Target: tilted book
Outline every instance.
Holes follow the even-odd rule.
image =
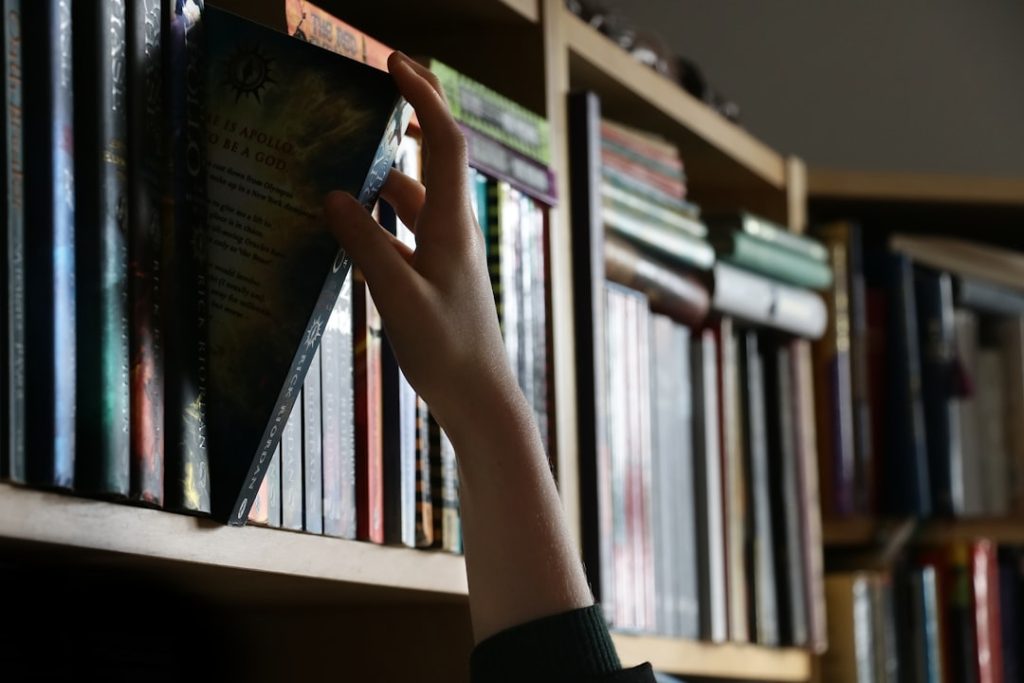
[[[214,516],[241,525],[278,444],[338,294],[350,268],[350,259],[337,245],[320,218],[324,195],[333,190],[346,190],[370,209],[388,173],[410,112],[387,74],[221,11],[209,7],[205,12],[208,170],[209,400],[208,428]]]

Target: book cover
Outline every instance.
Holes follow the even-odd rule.
[[[76,458],[76,491],[124,498],[130,491],[130,377],[128,309],[127,112],[126,17],[124,0],[100,0],[73,4],[74,88],[83,95],[75,102],[75,217],[81,228],[75,232],[76,270],[75,274],[77,359],[76,442],[89,445]]]
[[[353,322],[353,278],[348,278],[343,284],[325,328],[321,346],[321,396],[322,512],[323,516],[322,531],[327,535],[351,539],[356,538],[356,463]]]
[[[696,547],[699,605],[698,614],[700,622],[699,637],[714,642],[725,642],[728,638],[728,618],[726,594],[725,527],[723,500],[723,481],[721,464],[721,443],[719,437],[719,400],[717,379],[718,365],[717,343],[713,332],[709,328],[695,333],[691,349],[693,388],[693,412],[694,500],[696,507]]]
[[[433,507],[434,503],[432,493],[430,463],[431,459],[430,421],[428,405],[421,397],[417,396],[416,429],[416,505],[415,519],[416,529],[416,547],[423,548],[433,547],[434,541]]]
[[[925,420],[925,440],[929,463],[929,478],[934,512],[947,516],[963,513],[963,480],[954,474],[961,472],[963,455],[959,450],[959,413],[956,409],[956,386],[955,343],[952,281],[948,273],[942,273],[923,268],[914,268],[915,295],[917,303],[923,408]]]
[[[73,62],[70,0],[38,0],[22,5],[23,59],[25,72],[34,76],[23,81],[25,147],[29,149],[52,150],[52,154],[25,154],[25,226],[33,226],[25,232],[25,292],[30,292],[37,305],[26,306],[25,376],[33,379],[26,384],[26,454],[27,478],[34,484],[70,489],[74,483],[76,442],[75,381],[76,377],[75,236],[73,117]]]
[[[25,176],[23,152],[23,133],[24,129],[22,83],[22,13],[21,0],[5,0],[3,7],[4,50],[3,55],[4,90],[4,143],[2,149],[5,192],[3,196],[6,231],[3,239],[5,278],[3,361],[4,410],[0,418],[4,442],[0,447],[0,477],[15,482],[25,482],[26,475],[25,433],[26,429],[25,330]]]
[[[163,122],[165,111],[162,60],[163,3],[159,0],[133,0],[126,5],[127,58],[128,248],[128,289],[130,386],[130,495],[132,500],[160,507],[164,500],[164,371],[162,333],[160,263],[163,209],[161,205],[166,179],[166,140]]]
[[[824,333],[828,318],[824,303],[818,295],[808,290],[789,286],[758,274],[743,270],[722,262],[716,262],[712,271],[712,308],[720,313],[810,339],[817,339]]]
[[[553,171],[544,165],[491,138],[467,125],[461,124],[460,128],[466,140],[469,162],[472,167],[494,178],[507,183],[518,190],[549,206],[554,206],[557,202],[557,188]]]
[[[192,514],[207,514],[211,509],[207,416],[209,373],[207,258],[206,145],[203,133],[204,116],[201,96],[204,81],[202,21],[203,1],[179,0],[166,3],[163,64],[168,148],[166,189],[161,250],[163,333],[165,370],[164,416],[165,506]]]
[[[356,477],[356,538],[381,544],[385,542],[383,404],[383,394],[381,322],[368,288],[361,274],[357,271],[353,285],[353,304],[352,309],[354,368],[355,469]]]
[[[680,271],[655,257],[643,253],[626,240],[610,234],[605,240],[604,248],[606,274],[609,280],[643,292],[647,295],[653,311],[667,315],[684,324],[697,326],[705,319],[710,306],[710,298],[705,284],[692,274]]]
[[[827,263],[793,252],[775,242],[769,241],[743,231],[726,232],[716,228],[714,222],[708,221],[711,228],[709,240],[719,258],[741,268],[756,272],[795,286],[819,290],[824,289],[832,284],[833,274]]]
[[[303,436],[302,432],[304,396],[301,391],[282,430],[280,448],[281,526],[291,530],[303,530]],[[315,367],[311,364],[311,371]],[[318,365],[315,370],[319,371]]]
[[[250,498],[275,449],[351,262],[318,219],[324,195],[335,188],[350,192],[368,209],[374,204],[395,155],[410,112],[386,74],[224,12],[208,9],[203,19],[207,38],[208,116],[206,130],[209,153],[209,347],[211,476],[215,516],[242,523]]]
[[[764,243],[772,244],[792,254],[813,261],[824,262],[828,259],[825,247],[817,240],[812,237],[795,233],[782,226],[745,211],[737,211],[726,213],[712,213],[705,216],[705,220],[711,228],[719,232],[742,232]]]
[[[322,403],[323,399],[322,386],[322,349],[328,333],[326,329],[319,349],[315,352],[303,386],[302,429],[302,478],[303,506],[303,530],[317,535],[323,533],[324,513],[323,462]]]

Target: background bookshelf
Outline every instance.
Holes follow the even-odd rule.
[[[549,119],[554,146],[551,164],[559,182],[559,206],[551,212],[549,235],[553,333],[555,416],[558,425],[576,425],[573,310],[567,117],[567,94],[582,88],[598,93],[607,113],[623,123],[661,135],[682,148],[694,199],[707,209],[747,207],[800,233],[807,226],[807,187],[816,188],[814,174],[807,178],[801,160],[780,153],[718,115],[676,85],[645,68],[565,9],[561,0],[443,0],[426,4],[389,0],[361,3],[321,0],[322,8],[409,55],[432,55]],[[262,643],[259,624],[288,624],[298,651],[300,635],[319,633],[327,622],[367,648],[345,666],[346,671],[372,670],[375,652],[393,650],[398,638],[419,641],[441,670],[460,672],[468,652],[464,562],[461,557],[257,528],[227,528],[183,515],[0,485],[0,558],[44,557],[148,572],[186,584],[221,602],[236,605],[253,601],[272,604],[246,629],[247,637]],[[614,634],[625,664],[649,661],[664,672],[721,680],[804,681],[810,679],[813,657],[807,650]],[[555,464],[564,503],[579,540],[580,513],[578,436],[572,426],[558,429]],[[379,625],[407,620],[409,624],[426,623],[442,614],[444,628],[388,631]],[[361,639],[341,622],[366,624]],[[273,681],[273,662],[265,659],[264,678]],[[273,3],[262,3],[246,12],[271,12]],[[426,660],[405,662],[408,672],[417,672]],[[332,619],[318,611],[326,605],[340,609]],[[281,23],[277,13],[261,15],[269,25]]]

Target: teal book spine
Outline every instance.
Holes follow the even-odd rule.
[[[736,266],[754,271],[793,285],[815,289],[824,289],[832,284],[832,272],[827,264],[801,256],[743,232],[735,232],[727,236],[712,237],[712,242],[719,251],[720,258]]]
[[[646,251],[659,255],[679,265],[699,270],[709,270],[715,262],[715,252],[707,242],[693,237],[678,229],[636,219],[630,215],[605,208],[602,212],[602,217],[607,228],[631,241]]]

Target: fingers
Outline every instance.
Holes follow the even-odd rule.
[[[396,169],[392,169],[381,191],[381,197],[390,204],[399,218],[410,230],[415,232],[416,221],[424,204],[426,195],[424,186],[419,182]]]
[[[383,298],[405,291],[416,274],[410,266],[411,250],[380,226],[355,198],[345,192],[335,191],[328,195],[325,202],[325,213],[328,227],[341,245],[362,271],[375,296]]]
[[[467,162],[465,139],[449,111],[441,89],[434,75],[399,52],[393,52],[388,61],[389,69],[400,92],[415,110],[423,132],[425,146],[429,149],[429,162],[424,169],[424,180],[427,188],[435,188],[444,194],[449,188],[456,189],[461,198],[461,189],[465,183]]]

